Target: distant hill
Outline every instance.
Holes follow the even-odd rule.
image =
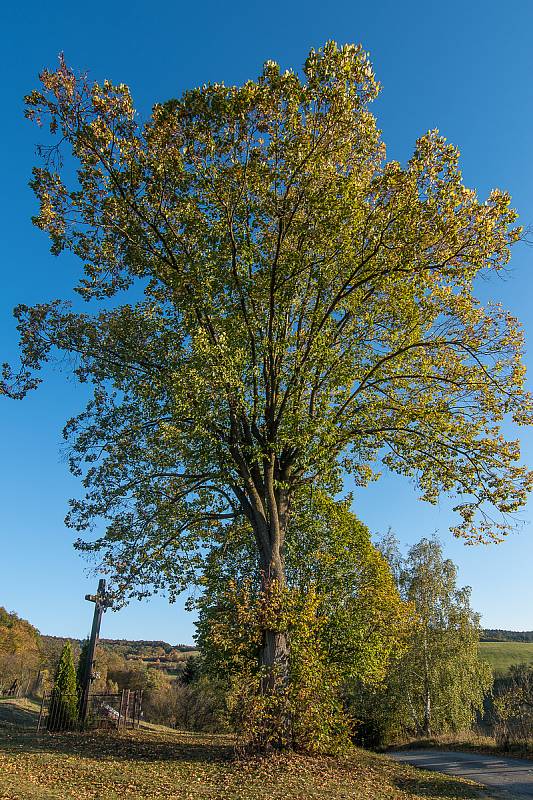
[[[533,642],[533,631],[518,631],[498,629],[484,629],[480,638],[480,641],[485,642]]]
[[[114,639],[103,638],[99,640],[106,644],[115,646],[128,647],[134,650],[144,647],[149,648],[161,648],[168,652],[175,650],[182,652],[190,652],[197,649],[194,645],[180,644],[172,645],[164,641]]]
[[[180,644],[172,645],[167,642],[158,640],[138,640],[114,639],[100,638],[100,643],[108,645],[114,648],[120,648],[128,652],[137,653],[143,649],[150,650],[161,649],[168,653],[174,650],[184,653],[194,651],[197,649],[194,645]],[[41,635],[42,640],[63,644],[67,641],[80,643],[84,640],[70,637],[65,637],[46,635]]]
[[[161,670],[170,674],[177,674],[188,658],[197,654],[197,648],[192,645],[180,644],[172,645],[164,641],[156,640],[138,640],[106,639],[99,639],[99,648],[119,656],[127,662],[141,664],[145,666]],[[50,655],[50,660],[53,664],[59,659],[59,655],[64,644],[67,640],[72,643],[75,657],[77,659],[82,640],[65,637],[49,636],[41,636],[44,647]]]
[[[83,640],[71,637],[41,635],[37,629],[28,622],[0,607],[0,697],[6,694],[15,695],[50,690],[63,647],[67,641],[71,644],[75,662],[79,659]],[[96,655],[97,691],[108,691],[110,686],[127,688],[135,682],[139,683],[159,680],[178,681],[186,674],[188,661],[198,655],[198,649],[192,645],[180,643],[174,645],[162,640],[105,639],[100,639]],[[159,673],[158,679],[153,672]]]

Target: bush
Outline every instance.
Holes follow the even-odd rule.
[[[323,629],[329,620],[321,611],[322,600],[311,586],[305,594],[295,589],[282,589],[272,584],[268,599],[262,591],[256,592],[249,582],[240,587],[230,580],[228,588],[220,593],[217,606],[209,609],[200,622],[206,669],[211,675],[228,674],[227,706],[229,722],[237,734],[238,748],[250,752],[260,752],[287,747],[310,752],[335,752],[349,744],[349,722],[342,706],[340,690],[342,675],[338,665],[329,658]],[[265,671],[260,667],[258,656],[264,629],[286,631],[290,639],[289,674],[287,679],[283,675],[268,674],[268,689],[265,689]]]
[[[204,675],[187,684],[178,684],[175,689],[175,727],[185,730],[210,733],[220,733],[228,730],[229,724],[225,693],[227,688],[224,682]]]
[[[506,684],[495,696],[493,702],[495,715],[494,734],[497,744],[503,749],[508,749],[515,745],[527,744],[533,737],[533,670],[528,664],[520,664],[510,668],[510,677]]]

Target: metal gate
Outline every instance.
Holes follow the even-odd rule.
[[[108,729],[135,728],[139,727],[142,716],[142,691],[125,689],[118,693],[94,694],[89,695],[88,710],[85,724],[81,724],[78,718],[77,706],[53,692],[43,696],[37,727],[38,731],[46,730],[50,732],[56,732],[87,729]]]

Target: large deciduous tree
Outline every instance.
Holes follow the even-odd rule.
[[[414,480],[430,503],[443,492],[458,496],[456,533],[475,540],[499,537],[506,529],[506,516],[523,505],[531,476],[518,464],[519,445],[502,437],[499,424],[507,413],[519,423],[531,422],[531,404],[523,389],[522,338],[517,322],[499,306],[482,307],[472,292],[475,277],[502,272],[520,235],[507,193],[495,189],[485,201],[462,183],[457,150],[434,130],[420,138],[406,166],[388,160],[369,105],[380,90],[362,47],[328,45],[308,56],[301,75],[267,62],[260,77],[239,87],[210,84],[154,107],[148,122],[141,126],[126,85],[91,84],[61,62],[58,69],[41,73],[42,88],[27,97],[27,116],[50,127],[51,144],[39,148],[45,160],[34,172],[32,185],[41,204],[35,223],[50,234],[54,254],[70,249],[84,264],[77,290],[85,300],[103,301],[97,313],[81,313],[58,302],[17,309],[22,341],[22,369],[17,375],[5,366],[3,390],[19,398],[38,381],[34,372],[54,349],[75,356],[77,377],[94,385],[94,396],[84,412],[67,424],[74,472],[84,476],[85,498],[74,502],[67,523],[84,532],[98,519],[106,520],[106,533],[79,546],[101,555],[122,593],[141,594],[166,584],[174,594],[195,577],[215,531],[242,514],[250,523],[265,593],[285,584],[284,547],[295,492],[312,483],[336,491],[344,471],[360,486],[371,480],[376,460]],[[268,668],[286,663],[288,642],[282,630],[264,629],[261,661]]]

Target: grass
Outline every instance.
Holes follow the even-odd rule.
[[[441,734],[429,737],[412,737],[399,740],[386,749],[394,750],[407,749],[417,749],[436,748],[454,750],[472,750],[477,749],[481,751],[483,748],[488,752],[493,746],[495,741],[492,737],[484,735],[473,730],[468,729],[464,731],[446,734]]]
[[[428,750],[434,748],[438,750],[456,750],[460,752],[486,753],[488,755],[504,755],[512,757],[516,754],[498,747],[494,738],[472,730],[468,730],[455,733],[443,733],[433,736],[405,739],[397,741],[386,750]],[[523,758],[527,757],[526,753],[522,753]]]
[[[527,642],[480,642],[479,647],[480,657],[489,663],[492,668],[495,675],[500,676],[505,675],[508,671],[511,665],[523,663],[533,664],[533,643]]]
[[[27,698],[11,699],[0,700],[0,725],[9,726],[19,726],[35,728],[38,719],[40,708],[40,704]]]
[[[118,735],[100,734],[36,734],[33,729],[0,722],[0,800],[67,800],[73,797],[88,800],[157,800],[317,800],[472,800],[494,796],[474,784],[434,773],[428,773],[358,749],[343,757],[311,757],[295,754],[279,755],[269,758],[236,759],[230,737],[189,734],[168,729],[132,731]]]
[[[442,734],[428,738],[413,738],[396,743],[388,749],[394,750],[409,749],[438,749],[448,751],[477,752],[489,755],[496,755],[515,758],[533,759],[533,740],[512,744],[504,748],[492,737],[472,730],[462,732]]]

